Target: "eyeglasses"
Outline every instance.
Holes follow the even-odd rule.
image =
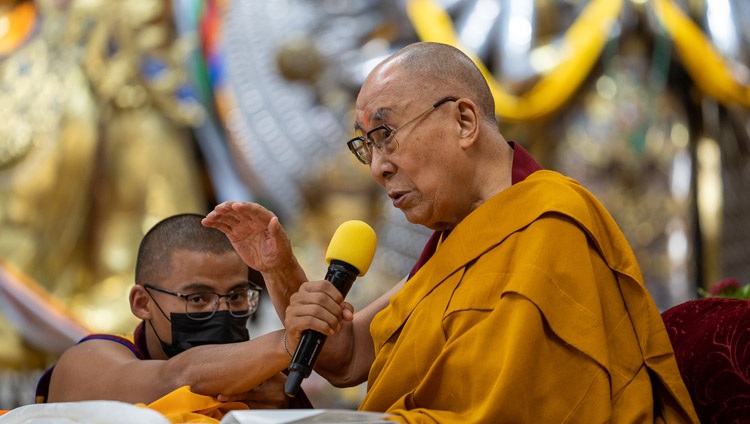
[[[221,299],[224,297],[230,313],[233,317],[245,317],[250,315],[257,310],[262,289],[249,281],[250,287],[241,289],[235,290],[226,294],[221,294],[214,292],[202,292],[187,294],[178,293],[151,285],[145,283],[144,288],[175,296],[185,300],[185,311],[188,317],[195,320],[205,320],[211,318],[218,309]]]
[[[457,99],[452,97],[446,97],[433,104],[430,108],[421,113],[416,117],[397,128],[393,129],[385,123],[367,132],[365,136],[361,136],[355,137],[347,142],[347,145],[350,150],[361,163],[368,165],[372,162],[372,145],[384,154],[389,155],[395,152],[398,148],[399,144],[395,137],[396,132],[419,120],[421,118],[434,110],[444,103],[457,101]]]

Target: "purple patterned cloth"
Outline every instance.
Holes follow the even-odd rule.
[[[750,423],[750,300],[723,298],[706,298],[683,303],[661,313],[674,349],[677,362],[684,381],[690,394],[701,423]]]

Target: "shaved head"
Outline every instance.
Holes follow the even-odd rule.
[[[396,65],[409,76],[410,80],[419,84],[423,83],[427,89],[434,91],[438,89],[444,91],[438,96],[449,96],[467,97],[478,105],[483,120],[496,124],[495,108],[494,99],[486,80],[477,66],[469,57],[460,50],[450,45],[431,42],[419,42],[407,46],[384,61],[378,67]]]
[[[207,252],[217,254],[235,251],[231,243],[225,234],[217,229],[203,226],[201,222],[203,216],[196,214],[181,214],[166,218],[158,223],[147,232],[142,241],[139,249],[136,264],[136,282],[149,281],[158,281],[166,274],[170,272],[172,254],[179,249],[194,252]]]

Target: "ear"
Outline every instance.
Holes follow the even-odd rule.
[[[461,98],[456,103],[457,117],[459,128],[460,146],[465,149],[473,145],[479,136],[480,130],[481,119],[477,105],[470,100],[465,98]]]
[[[152,315],[148,306],[151,299],[145,288],[137,283],[131,289],[129,297],[131,312],[137,317],[142,320],[147,320],[152,319]]]

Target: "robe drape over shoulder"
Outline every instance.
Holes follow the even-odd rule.
[[[368,379],[368,391],[360,409],[391,412],[404,422],[471,423],[591,423],[698,422],[688,393],[681,378],[663,321],[643,282],[634,254],[613,219],[595,197],[573,180],[551,171],[541,170],[525,178],[481,205],[456,226],[436,251],[370,323],[376,354]]]

